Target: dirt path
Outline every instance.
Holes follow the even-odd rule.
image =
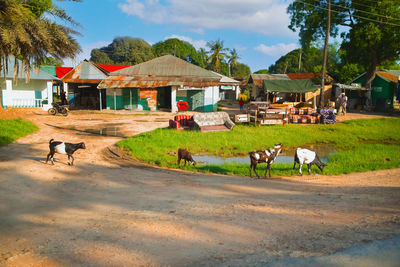
[[[89,114],[85,113],[73,113],[66,118],[50,116],[40,113],[25,116],[40,127],[40,131],[6,147],[0,148],[0,266],[60,266],[215,265],[253,265],[261,260],[266,262],[287,257],[326,255],[355,245],[386,238],[400,233],[400,169],[328,177],[322,176],[308,176],[260,180],[238,177],[197,174],[135,165],[112,154],[107,148],[122,138],[95,135],[88,132],[100,130],[125,136],[168,125],[171,114],[158,114],[147,116]],[[66,156],[58,155],[54,166],[44,164],[50,138],[74,142],[85,141],[87,149],[78,151],[75,156],[76,166],[68,166]]]

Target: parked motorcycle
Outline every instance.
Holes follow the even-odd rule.
[[[62,105],[59,103],[52,103],[53,107],[48,110],[48,113],[51,115],[56,115],[58,113],[63,114],[61,115],[66,116],[68,115],[69,105]]]

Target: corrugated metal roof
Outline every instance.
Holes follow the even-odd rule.
[[[400,71],[390,70],[386,71],[378,71],[377,74],[378,75],[384,78],[385,78],[390,81],[393,82],[397,83],[400,78]]]
[[[40,66],[40,69],[45,72],[53,76],[56,76],[57,77],[56,71],[56,67],[54,66]]]
[[[291,80],[302,79],[312,79],[317,75],[321,76],[321,74],[319,73],[288,73],[287,75]]]
[[[53,76],[39,68],[39,72],[37,72],[36,68],[32,67],[30,71],[30,80],[50,80],[48,81],[55,80],[59,80],[57,77]],[[8,62],[8,68],[4,75],[4,66],[2,66],[2,70],[0,74],[0,77],[3,77],[13,79],[14,77],[14,57],[9,57]],[[22,68],[22,63],[23,62],[18,59],[17,59],[19,63],[19,71],[18,76],[15,76],[16,79],[25,79],[25,73],[23,69]]]
[[[72,67],[55,67],[56,73],[58,78],[60,78],[60,79],[73,69]]]
[[[65,75],[62,79],[63,82],[80,83],[98,83],[100,82],[107,77],[94,63],[87,61],[83,61],[77,66],[72,70]]]
[[[131,66],[125,65],[115,65],[99,64],[95,64],[100,67],[106,71],[108,72],[112,72],[122,69],[129,67]]]
[[[285,74],[251,74],[250,76],[249,83],[254,83],[256,86],[263,87],[263,80],[290,80],[289,77]]]
[[[221,77],[222,77],[220,81],[220,85],[239,85],[240,83],[240,81],[238,81],[229,77],[223,75],[216,72],[211,71],[214,73],[220,76]]]
[[[219,82],[222,77],[216,74],[171,55],[166,55],[131,67],[122,69],[117,71],[111,72],[109,77],[108,77],[99,84],[98,88],[118,88],[125,87],[150,88],[175,85],[180,86],[203,87],[219,85]]]

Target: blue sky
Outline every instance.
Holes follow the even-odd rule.
[[[286,13],[286,8],[291,1],[277,0],[85,0],[81,2],[53,2],[64,9],[73,19],[81,24],[84,28],[76,29],[84,35],[76,37],[83,50],[77,57],[76,61],[65,60],[65,66],[76,66],[81,60],[90,58],[90,51],[94,48],[98,48],[108,45],[117,36],[128,36],[141,38],[151,44],[173,37],[190,42],[197,48],[203,47],[207,49],[206,43],[219,38],[224,41],[224,46],[228,48],[237,48],[240,57],[239,61],[250,66],[252,72],[265,68],[272,64],[281,56],[298,47],[298,35],[288,30],[289,17]]]

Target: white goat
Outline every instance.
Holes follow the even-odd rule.
[[[311,171],[311,167],[314,163],[321,171],[322,172],[324,167],[326,166],[319,158],[315,152],[307,149],[297,148],[294,157],[294,163],[292,173],[295,168],[297,162],[300,165],[299,168],[300,175],[302,175],[302,166],[303,164],[307,164],[308,168],[308,172],[310,175]]]

